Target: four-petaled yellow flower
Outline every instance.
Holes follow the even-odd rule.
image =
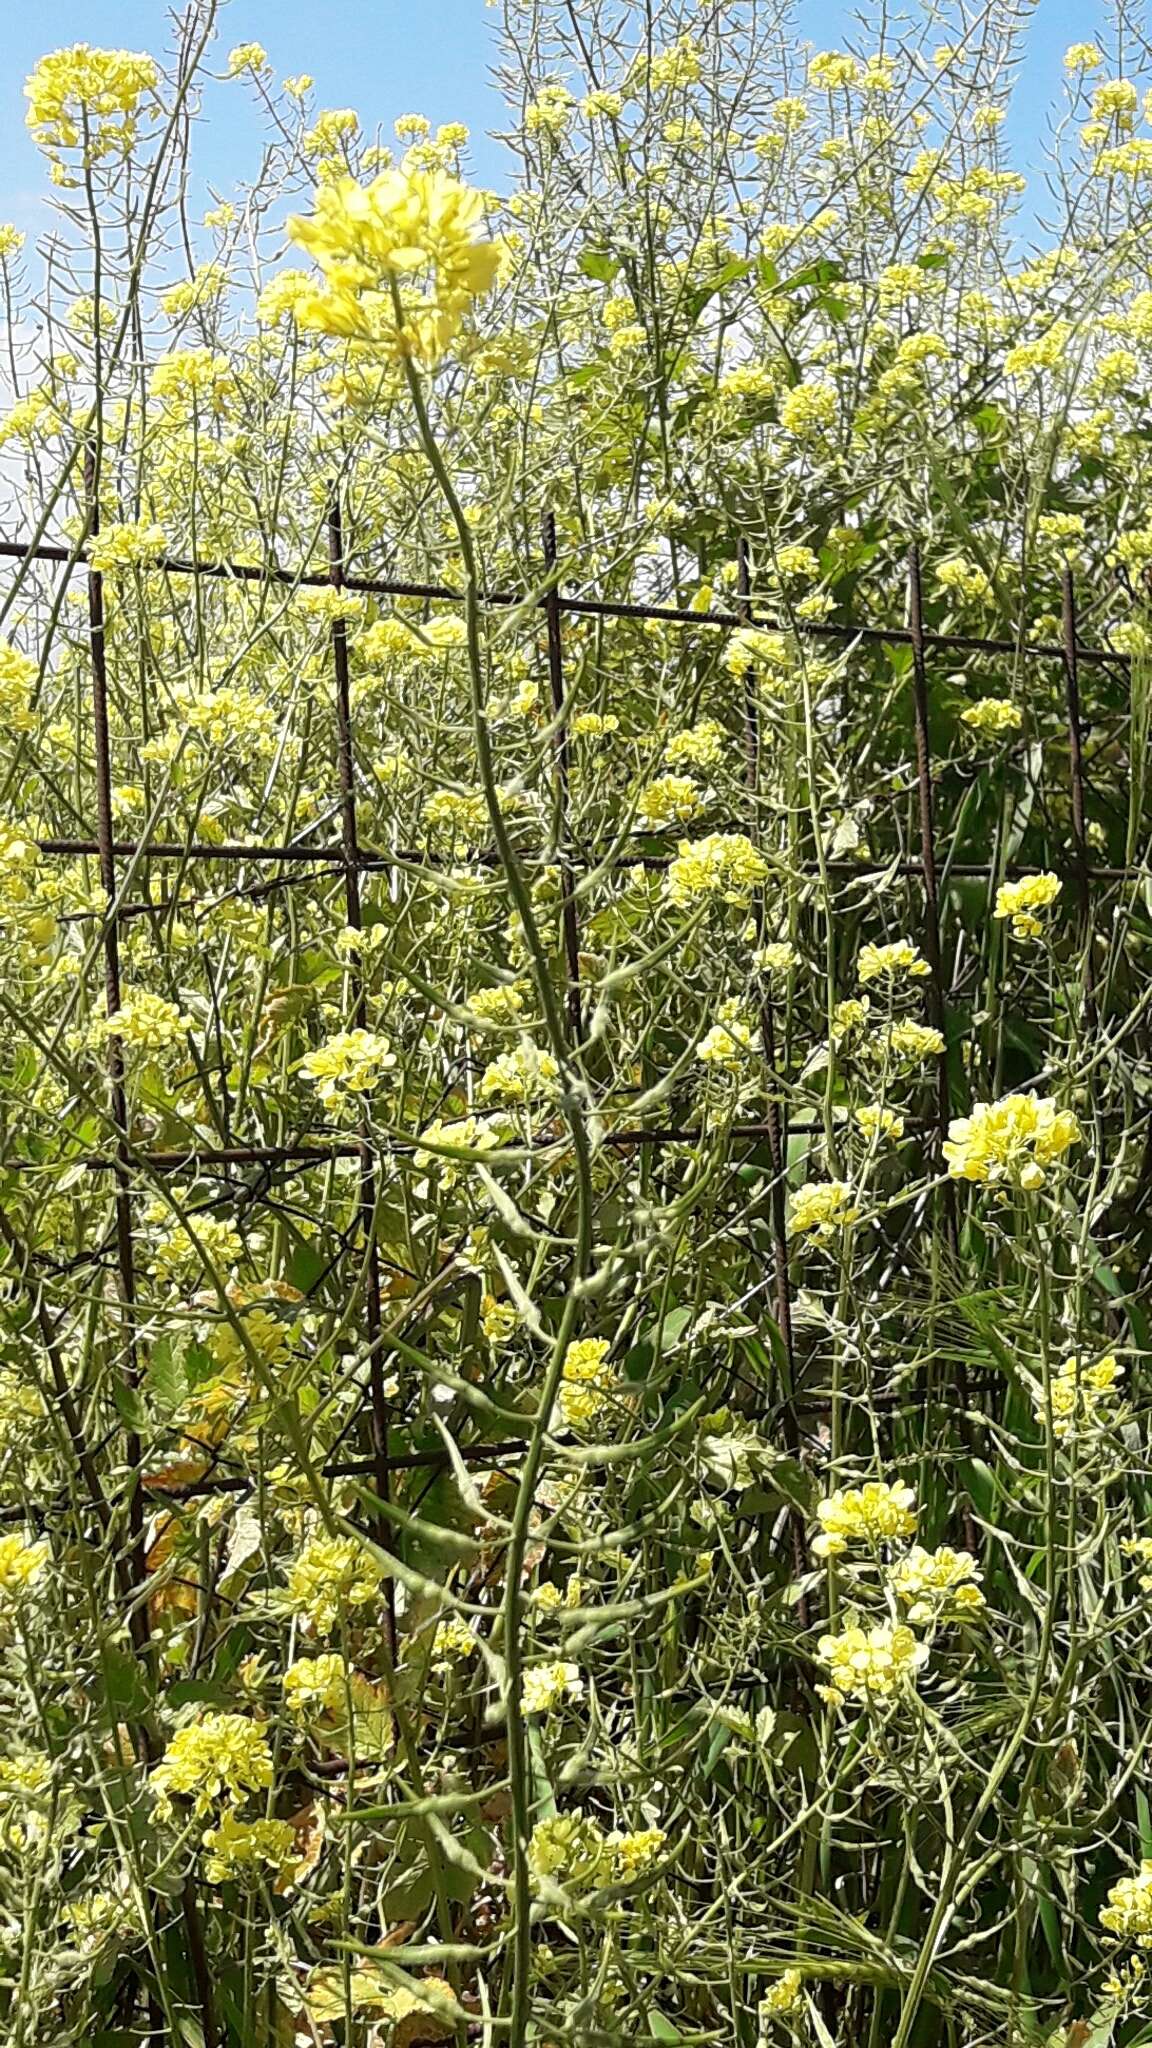
[[[943,1150],[951,1177],[994,1186],[1010,1186],[1031,1192],[1044,1185],[1048,1169],[1057,1164],[1082,1135],[1074,1113],[1058,1108],[1053,1099],[1014,1093],[992,1104],[976,1103],[970,1116],[952,1120]]]
[[[472,301],[492,288],[502,256],[498,244],[479,237],[485,213],[485,196],[442,170],[398,167],[384,172],[365,187],[349,175],[324,182],[318,189],[314,214],[289,221],[291,237],[314,256],[324,275],[324,285],[296,309],[302,326],[375,344],[388,354],[409,354],[426,365],[435,364],[453,339]]]
[[[832,1705],[841,1705],[847,1698],[867,1702],[889,1698],[906,1688],[929,1658],[927,1649],[907,1626],[882,1623],[867,1629],[852,1625],[838,1635],[827,1634],[820,1639],[817,1652],[820,1661],[828,1667],[830,1684],[816,1689]]]
[[[995,899],[994,916],[998,919],[1011,919],[1013,935],[1018,938],[1034,939],[1042,935],[1044,927],[1036,912],[1050,907],[1059,895],[1062,886],[1058,877],[1049,871],[999,885]]]
[[[854,1201],[854,1191],[849,1184],[836,1180],[823,1183],[807,1183],[793,1193],[789,1223],[791,1235],[809,1233],[821,1240],[828,1240],[838,1231],[849,1226],[858,1219],[860,1212]]]
[[[871,1481],[860,1487],[838,1489],[817,1505],[816,1512],[821,1531],[811,1542],[813,1555],[824,1558],[841,1556],[854,1542],[871,1546],[913,1535],[916,1529],[915,1493],[913,1488],[903,1483]]]

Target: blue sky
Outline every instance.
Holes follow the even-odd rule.
[[[501,174],[501,152],[483,140],[484,131],[500,123],[500,101],[489,77],[494,17],[480,0],[282,0],[228,0],[223,8],[217,48],[221,70],[232,45],[252,39],[264,44],[279,74],[311,73],[316,81],[318,106],[356,108],[366,129],[386,128],[400,112],[421,111],[434,121],[465,120],[477,139],[472,162],[477,175],[498,184]],[[24,129],[23,80],[44,50],[78,41],[162,52],[169,36],[167,0],[55,0],[41,9],[9,0],[0,50],[0,216],[32,231],[46,222],[44,165]],[[1025,158],[1034,153],[1043,129],[1044,114],[1060,84],[1062,52],[1068,43],[1092,35],[1099,9],[1073,0],[1038,0],[1013,118],[1016,144]],[[200,178],[224,192],[254,164],[260,148],[260,124],[247,87],[238,83],[209,90],[197,143],[196,168]],[[818,47],[836,46],[853,11],[839,0],[803,0],[798,11],[804,34]]]

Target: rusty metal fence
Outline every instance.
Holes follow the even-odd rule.
[[[1086,664],[1126,671],[1127,655],[1078,641],[1072,572],[1063,572],[1063,633],[1059,642],[935,633],[924,629],[919,550],[913,546],[907,564],[904,625],[766,619],[752,602],[748,546],[736,543],[736,600],[731,610],[699,610],[567,593],[564,587],[553,517],[544,520],[539,581],[532,601],[544,616],[551,705],[566,1012],[574,1044],[584,1029],[576,874],[587,861],[569,831],[570,767],[563,628],[565,617],[650,621],[725,634],[752,625],[840,645],[904,646],[910,649],[920,856],[885,864],[889,871],[920,879],[930,1020],[944,1031],[948,999],[940,931],[940,875],[935,833],[929,662],[947,654],[995,655],[1057,665],[1062,670],[1070,772],[1072,843],[1069,878],[1076,888],[1081,935],[1086,942],[1092,884],[1144,874],[1142,869],[1093,865],[1089,858],[1079,674]],[[342,876],[347,925],[362,930],[361,878],[382,868],[430,865],[421,849],[384,850],[360,844],[356,812],[357,767],[347,623],[337,615],[330,628],[340,837],[336,844],[192,843],[115,836],[103,576],[84,544],[68,547],[38,541],[0,540],[0,556],[24,568],[35,562],[86,574],[97,812],[93,837],[40,838],[38,851],[46,857],[96,856],[108,906],[101,933],[108,1018],[121,1010],[120,930],[123,922],[156,906],[117,901],[119,861],[145,859],[263,865],[289,873],[250,892],[277,888],[293,877]],[[122,1046],[113,1033],[107,1051],[108,1121],[115,1145],[84,1163],[114,1176],[116,1273],[127,1333],[124,1373],[133,1391],[139,1378],[133,1168],[161,1173],[254,1167],[305,1171],[341,1159],[357,1161],[368,1374],[365,1456],[324,1465],[327,1478],[364,1475],[387,1502],[394,1473],[446,1463],[443,1450],[397,1452],[391,1447],[380,1264],[375,1228],[380,1158],[366,1131],[354,1139],[148,1151],[133,1140],[129,1124]],[[327,571],[161,556],[149,567],[164,575],[298,588],[327,587],[363,596],[460,604],[461,592],[451,586],[348,573],[339,495],[333,494],[327,518]],[[772,1293],[791,1389],[796,1385],[785,1189],[789,1137],[816,1127],[789,1121],[780,1075],[773,1003],[763,1002],[759,1022],[769,1098],[764,1120],[733,1123],[731,1138],[766,1143],[771,1174]],[[692,1127],[606,1129],[601,1142],[616,1151],[690,1143],[700,1134]],[[166,1501],[245,1489],[253,1483],[245,1474],[212,1471],[164,1492]],[[749,682],[744,705],[747,788],[754,797],[761,740],[756,695]],[[948,1069],[942,1060],[928,1140],[936,1160],[950,1115]],[[137,1587],[144,1574],[144,1491],[138,1483],[131,1494],[131,1549]],[[476,1444],[461,1454],[476,1467],[500,1465],[520,1447],[512,1442]],[[368,1015],[364,980],[353,959],[351,1023],[361,1026]],[[482,594],[487,607],[524,606],[524,593],[496,590]],[[140,1437],[128,1432],[126,1461],[142,1480]],[[950,875],[991,877],[990,863],[952,865]],[[791,1449],[799,1440],[791,1397],[781,1410]],[[831,861],[828,870],[861,874],[859,861]],[[950,1187],[944,1186],[945,1228],[955,1230]],[[1085,943],[1085,1006],[1091,1007],[1090,951]],[[664,858],[647,852],[642,861],[655,866]],[[416,1140],[389,1149],[412,1153]],[[96,504],[90,467],[87,500]],[[99,530],[93,510],[86,536]],[[0,1520],[24,1512],[0,1508]],[[146,1607],[135,1608],[146,1633]]]

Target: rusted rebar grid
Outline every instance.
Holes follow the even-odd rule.
[[[560,609],[574,615],[711,627],[730,632],[741,626],[740,612],[703,611],[643,601],[601,599],[560,593],[557,600]],[[150,566],[159,573],[305,588],[329,586],[329,572],[285,568],[280,565],[209,561],[162,555]],[[793,619],[787,621],[759,620],[764,629],[793,633],[800,638],[824,639],[844,643],[912,645],[912,632],[907,627]],[[924,646],[937,649],[1064,661],[1064,642],[1032,642],[1020,638],[924,633]],[[346,574],[342,585],[349,593],[398,597],[428,602],[463,603],[463,593],[452,586]],[[86,550],[50,544],[0,540],[0,557],[27,563],[39,560],[73,569],[85,565]],[[548,591],[532,600],[531,593],[496,590],[481,593],[481,602],[494,607],[521,607],[530,602],[545,610],[549,602]],[[1080,645],[1076,651],[1080,662],[1129,667],[1131,656],[1108,648]]]
[[[368,1430],[377,1495],[384,1504],[390,1500],[389,1430],[390,1424],[382,1340],[381,1282],[376,1220],[377,1180],[375,1156],[365,1133],[360,1142],[360,1232],[364,1249],[365,1321],[368,1344],[369,1386]],[[363,932],[348,642],[345,618],[337,615],[330,624],[336,692],[337,758],[347,927],[359,937]],[[333,491],[328,516],[329,573],[333,588],[343,589],[344,545],[339,492]],[[367,988],[359,945],[349,961],[353,1029],[366,1029],[368,1014]],[[396,1652],[395,1582],[388,1581],[386,1596],[390,1655]]]
[[[122,1007],[118,920],[113,908],[102,929],[106,1015],[109,1028],[106,1049],[110,1120],[118,1137],[113,1169],[118,1284],[122,1315],[123,1358],[120,1375],[130,1413],[135,1402],[140,1379],[131,1185],[128,1162],[129,1128],[122,1040],[113,1025]],[[111,906],[116,902],[116,870],[112,831],[113,806],[103,577],[99,569],[90,566],[86,576],[97,812],[97,843],[101,883]],[[147,1601],[139,1594],[147,1576],[143,1504],[138,1484],[142,1445],[134,1425],[126,1431],[125,1458],[133,1479],[128,1505],[129,1573],[135,1597],[129,1601],[129,1626],[137,1654],[146,1653],[151,1635]],[[88,533],[95,537],[99,527],[99,464],[95,450],[85,450],[84,477]]]
[[[787,1143],[779,1099],[774,1004],[766,981],[758,1009],[766,1099],[766,1135],[771,1169],[770,1206],[773,1253],[773,1297],[784,1367],[783,1397],[780,1403],[781,1424],[787,1448],[794,1457],[800,1450],[800,1432],[796,1406],[796,1362],[792,1315],[790,1262],[787,1232],[785,1186]],[[744,676],[745,774],[751,810],[754,841],[759,846],[761,738],[760,714],[754,671],[750,665]],[[737,542],[737,607],[747,624],[752,622],[750,563],[746,539],[740,535]],[[788,1515],[794,1569],[802,1578],[806,1561],[804,1518],[794,1507]],[[759,946],[767,941],[766,906],[762,887],[756,892],[754,912]],[[808,1599],[802,1592],[798,1609],[802,1628],[808,1625]]]
[[[547,586],[544,602],[549,684],[554,726],[553,750],[555,805],[554,835],[561,879],[561,913],[564,951],[567,1017],[574,1053],[583,1037],[578,924],[573,871],[570,855],[570,734],[566,715],[562,634],[562,613],[554,513],[550,510],[543,516],[542,537]]]

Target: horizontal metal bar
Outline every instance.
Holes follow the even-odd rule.
[[[558,589],[554,601],[568,614],[716,627],[731,632],[749,623],[749,616],[717,611],[697,611],[668,605],[567,596]],[[228,562],[209,562],[164,555],[147,567],[171,574],[298,587],[332,587],[329,573],[287,569],[273,563],[262,565]],[[912,644],[909,628],[798,620],[774,621],[755,617],[754,623],[762,630],[791,632],[802,638],[873,644]],[[1020,641],[1001,637],[924,633],[923,646],[943,651],[987,653],[1064,661],[1066,651],[1060,643]],[[397,579],[347,575],[341,586],[353,592],[439,602],[464,603],[463,593],[450,585],[424,584]],[[87,562],[87,552],[44,543],[33,546],[17,541],[0,541],[0,558],[61,564],[79,568]],[[549,600],[547,593],[538,597],[496,590],[481,593],[483,603],[506,608],[529,603],[542,609]],[[1130,665],[1130,656],[1102,648],[1078,646],[1075,652],[1082,663]]]
[[[120,840],[111,844],[114,855],[157,859],[250,861],[258,863],[322,862],[327,875],[350,864],[342,848],[234,842],[223,844]],[[360,847],[351,864],[362,870],[413,867],[439,872],[443,863],[411,848],[391,852]],[[919,877],[923,871],[918,859],[858,861],[842,859],[825,862],[825,872],[862,878],[891,873],[904,877]],[[983,878],[995,872],[1022,875],[1041,872],[1038,866],[1009,862],[1002,868],[989,862],[945,864],[944,883],[951,877]],[[81,857],[100,853],[96,839],[44,839],[33,841],[40,853],[50,856]],[[1150,878],[1152,870],[1145,866],[1089,866],[1088,879],[1113,881]],[[621,865],[657,867],[668,865],[674,854],[623,850],[614,857]],[[490,849],[479,849],[466,856],[466,861],[492,866],[496,857]],[[594,866],[603,856],[577,850],[574,857],[579,865]],[[796,864],[799,872],[816,874],[818,864],[808,861]],[[1072,876],[1075,871],[1070,865],[1057,863],[1054,871]],[[143,904],[134,908],[134,915],[160,906]]]
[[[186,1172],[218,1166],[249,1165],[321,1165],[341,1159],[363,1159],[363,1144],[338,1142],[326,1145],[303,1142],[279,1146],[193,1147],[151,1152],[137,1148],[124,1155],[89,1154],[74,1162],[60,1161],[55,1164],[80,1164],[90,1171],[110,1171],[132,1166],[162,1172]],[[709,1135],[698,1127],[627,1128],[603,1133],[600,1142],[609,1149],[629,1149],[647,1146],[698,1142]],[[751,1121],[730,1126],[727,1135],[736,1139],[754,1141],[771,1135],[767,1121]],[[9,1159],[0,1161],[0,1172],[43,1172],[51,1169],[52,1162]],[[409,1156],[420,1149],[419,1138],[393,1140],[378,1149],[389,1156]],[[789,1123],[789,1135],[821,1135],[824,1124],[805,1121]],[[548,1139],[539,1142],[544,1145],[559,1141]]]

